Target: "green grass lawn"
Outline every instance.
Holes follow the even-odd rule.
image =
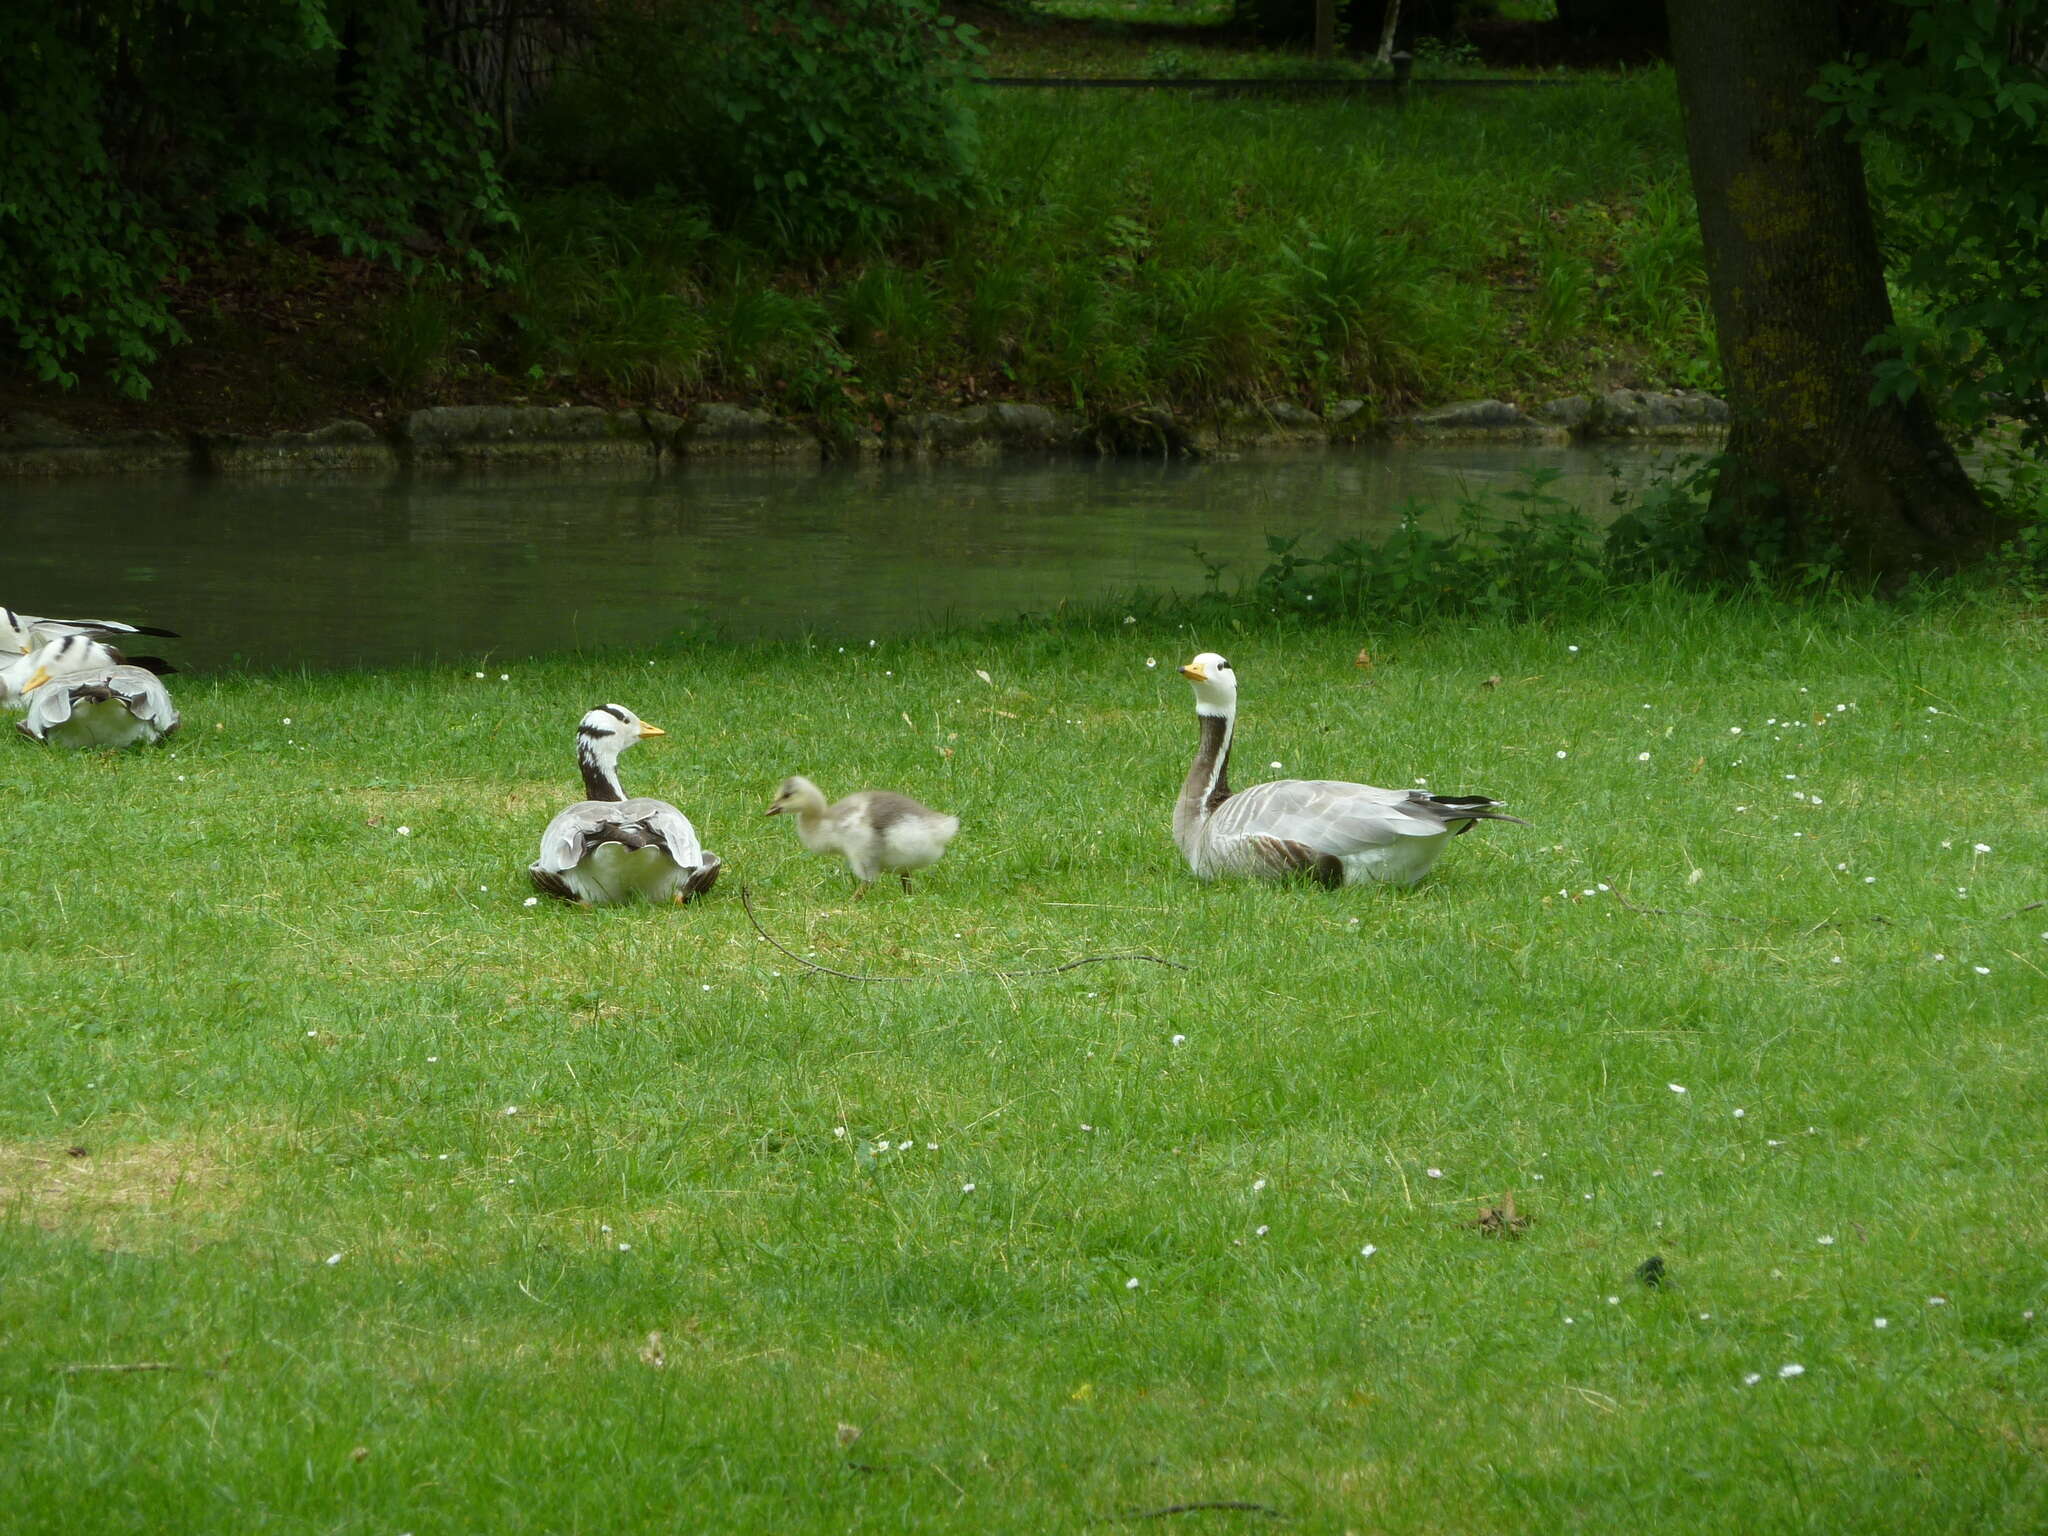
[[[1134,1527],[1329,1532],[2040,1530],[2048,1519],[2043,1162],[2048,908],[2048,766],[2044,633],[2037,609],[1776,608],[1656,598],[1574,626],[1292,631],[1162,617],[867,645],[865,637],[374,675],[176,679],[187,728],[168,748],[105,759],[0,741],[9,822],[0,1162],[0,1452],[14,1531],[1056,1531],[1213,1500],[1247,1502]],[[1212,646],[1243,676],[1239,783],[1285,773],[1495,793],[1535,825],[1480,827],[1415,891],[1197,886],[1177,862],[1166,821],[1195,733],[1178,661]],[[730,864],[726,884],[691,910],[528,908],[524,871],[547,817],[574,794],[574,722],[613,699],[671,732],[624,759],[627,789],[676,799]],[[954,852],[907,898],[885,883],[866,900],[761,810],[793,770],[833,791],[892,786],[963,816]],[[748,928],[741,881],[778,937],[828,965],[919,979],[866,985],[800,972]],[[1132,948],[1191,968],[1120,961],[1024,980],[984,974]],[[1509,1191],[1530,1225],[1515,1239],[1474,1226]]]

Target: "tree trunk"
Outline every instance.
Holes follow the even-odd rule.
[[[1821,67],[1844,53],[1836,0],[1671,0],[1670,25],[1714,314],[1731,410],[1731,430],[1709,513],[1709,539],[1722,566],[1739,575],[1754,560],[1771,567],[1821,562],[1893,583],[1919,570],[1957,565],[1986,552],[2001,531],[1920,395],[1872,406],[1873,359],[1864,348],[1893,321],[1859,150],[1836,128],[1823,128],[1824,106],[1807,95]]]
[[[1315,0],[1313,22],[1313,55],[1321,60],[1334,57],[1336,46],[1338,0]]]
[[[1386,0],[1381,37],[1376,56],[1376,63],[1383,67],[1391,67],[1402,0]]]

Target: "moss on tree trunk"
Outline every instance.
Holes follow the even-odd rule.
[[[1874,375],[1867,345],[1893,322],[1860,153],[1839,130],[1822,125],[1826,108],[1809,94],[1821,66],[1844,52],[1835,0],[1672,0],[1672,40],[1731,416],[1727,455],[1710,508],[1710,536],[1722,565],[1738,572],[1754,560],[1776,567],[1821,561],[1893,583],[1917,571],[1957,565],[1986,553],[2001,531],[1921,396],[1871,404]]]

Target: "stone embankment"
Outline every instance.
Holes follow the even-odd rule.
[[[765,462],[816,464],[829,459],[988,462],[1011,456],[1064,454],[1226,457],[1244,453],[1314,449],[1359,443],[1534,443],[1715,438],[1726,428],[1727,406],[1712,396],[1619,390],[1597,397],[1575,396],[1549,401],[1526,413],[1515,404],[1493,400],[1459,402],[1400,417],[1382,416],[1363,400],[1336,401],[1322,416],[1292,402],[1182,412],[1155,405],[1086,417],[1037,405],[1007,403],[897,416],[884,432],[849,440],[827,437],[754,408],[700,403],[687,414],[580,407],[434,407],[411,412],[387,430],[345,419],[309,431],[260,436],[132,431],[91,435],[28,411],[0,422],[0,477],[187,473],[209,475],[490,471],[550,466],[633,466],[658,471],[704,463]]]

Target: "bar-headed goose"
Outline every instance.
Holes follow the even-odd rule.
[[[128,660],[117,649],[75,633],[43,645],[0,672],[0,701],[12,695],[28,710],[16,729],[36,740],[74,748],[117,747],[161,741],[180,727],[180,716],[156,670],[172,671],[168,664],[151,658],[149,667]]]
[[[681,905],[712,889],[722,866],[718,857],[703,850],[690,820],[671,803],[647,797],[626,797],[615,770],[620,754],[639,740],[667,734],[619,704],[606,704],[585,714],[578,726],[577,756],[588,798],[561,811],[543,832],[539,857],[528,869],[533,886],[542,894],[589,904],[617,904],[638,898]]]
[[[864,896],[871,883],[884,871],[898,872],[905,893],[911,890],[910,872],[936,864],[959,829],[959,818],[929,808],[905,795],[884,791],[860,791],[829,805],[819,787],[803,776],[791,776],[783,781],[766,815],[792,814],[800,842],[811,852],[841,855],[858,884],[854,899]]]
[[[1484,796],[1446,796],[1333,781],[1280,780],[1233,792],[1227,781],[1237,702],[1236,675],[1229,662],[1216,653],[1202,653],[1180,670],[1193,684],[1200,728],[1199,747],[1173,813],[1174,838],[1195,876],[1277,878],[1304,873],[1327,887],[1371,882],[1413,884],[1429,871],[1450,839],[1481,820],[1523,821],[1498,810],[1500,803]]]
[[[110,670],[115,667],[131,667],[161,678],[179,670],[165,659],[151,656],[130,657],[110,645],[75,635],[37,645],[31,652],[20,656],[0,656],[0,710],[23,711],[30,707],[27,692],[39,672],[51,678],[69,678],[97,669]]]
[[[43,644],[72,635],[108,642],[136,636],[175,638],[177,632],[157,627],[131,625],[117,621],[43,618],[23,614],[0,606],[0,653],[25,654]]]

